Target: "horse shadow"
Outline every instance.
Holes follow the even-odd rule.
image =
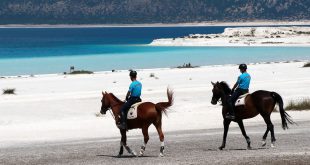
[[[212,151],[210,152],[225,151],[249,151],[254,150],[252,151],[259,150],[264,150],[269,149],[264,147],[260,147],[258,148],[253,148],[249,149],[243,148],[232,148],[220,150],[221,149],[203,149],[203,151],[210,151],[208,152]]]
[[[104,157],[117,158],[121,158],[125,159],[132,158],[154,158],[157,156],[140,156],[136,157],[138,156],[128,155],[123,155],[120,157],[116,155],[117,156],[113,155],[95,155],[98,157]]]

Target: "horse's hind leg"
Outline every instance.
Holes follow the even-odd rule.
[[[275,141],[276,141],[274,133],[274,125],[272,123],[270,119],[270,116],[265,118],[264,119],[266,123],[268,128],[266,129],[269,130],[271,133],[271,146],[272,148],[275,147]],[[267,130],[266,132],[268,133]]]
[[[148,127],[150,126],[146,126],[142,128],[142,132],[144,137],[144,143],[141,147],[140,154],[140,156],[143,156],[144,152],[146,148],[147,143],[148,143],[149,138],[148,131]]]
[[[265,133],[263,136],[262,141],[262,146],[263,148],[266,144],[266,140],[269,130],[268,125]]]
[[[269,128],[269,129],[271,133],[271,146],[272,148],[275,147],[275,141],[276,141],[274,133],[274,126],[270,121]]]
[[[161,143],[160,152],[159,156],[163,157],[164,155],[164,135],[162,131],[162,129],[161,122],[160,122],[154,126],[156,127],[160,140]]]
[[[247,136],[244,126],[243,121],[242,120],[238,122],[238,124],[241,130],[242,134],[246,140],[247,142],[247,146],[248,144],[247,149],[251,149],[251,141],[249,137]]]

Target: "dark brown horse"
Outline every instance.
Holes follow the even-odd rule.
[[[144,138],[144,143],[141,147],[140,156],[143,156],[145,149],[147,143],[149,139],[148,130],[149,127],[152,123],[156,127],[161,143],[160,152],[160,156],[164,156],[164,135],[162,131],[162,112],[166,113],[168,107],[172,106],[173,102],[173,93],[171,90],[167,89],[168,102],[160,102],[156,104],[149,102],[145,102],[139,105],[137,109],[137,118],[135,119],[127,120],[127,129],[129,130],[134,129],[141,128]],[[103,97],[101,101],[102,103],[100,114],[106,114],[107,110],[111,109],[116,123],[120,120],[120,114],[121,114],[120,110],[124,102],[120,100],[115,96],[112,93],[102,92]],[[121,136],[121,143],[120,150],[118,156],[122,156],[123,152],[123,146],[131,155],[137,156],[137,154],[127,146],[126,130],[120,130]]]
[[[274,134],[274,127],[270,119],[270,116],[274,109],[276,104],[278,104],[281,117],[282,121],[282,127],[285,131],[288,127],[287,123],[293,124],[294,123],[291,119],[289,115],[284,111],[283,106],[283,102],[282,98],[278,93],[260,90],[246,96],[245,101],[245,105],[235,107],[236,118],[233,121],[238,123],[242,133],[246,140],[248,145],[248,149],[252,149],[250,143],[251,143],[250,139],[247,135],[242,120],[252,118],[260,114],[264,120],[267,125],[267,129],[265,133],[262,138],[262,146],[266,146],[266,138],[270,130],[271,133],[271,147],[275,147],[274,146],[276,140]],[[228,111],[228,105],[227,101],[231,94],[231,90],[228,85],[224,82],[220,82],[214,83],[212,81],[213,89],[213,94],[211,104],[216,105],[220,98],[221,99],[222,105],[222,113],[224,121],[224,132],[222,145],[218,148],[221,150],[225,147],[226,143],[226,139],[229,126],[232,120],[224,118]]]

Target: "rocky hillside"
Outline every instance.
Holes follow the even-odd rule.
[[[191,22],[214,21],[240,21],[267,20],[295,21],[302,20],[310,20],[310,0],[221,0],[0,0],[0,24],[94,24],[127,23],[174,23]]]

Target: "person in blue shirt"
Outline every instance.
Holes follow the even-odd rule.
[[[227,113],[226,118],[233,120],[235,119],[234,106],[235,102],[237,101],[238,97],[249,92],[249,87],[251,79],[251,77],[247,72],[247,65],[245,64],[240,64],[239,67],[241,74],[238,78],[237,81],[234,86],[232,90],[232,92],[233,92],[231,96],[228,100],[228,104],[229,110],[228,115]]]
[[[126,101],[124,105],[122,106],[121,111],[121,121],[117,126],[121,129],[125,129],[127,128],[126,124],[127,118],[127,112],[132,105],[138,102],[141,102],[141,97],[140,99],[142,88],[142,84],[138,81],[137,80],[137,72],[135,71],[130,71],[130,73],[129,75],[132,82],[129,87],[129,89],[126,96]]]

